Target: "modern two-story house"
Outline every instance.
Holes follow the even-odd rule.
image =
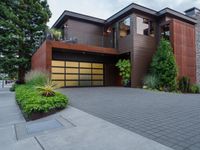
[[[144,77],[148,72],[151,61],[161,38],[164,37],[170,40],[173,48],[179,72],[179,76],[188,76],[193,83],[200,82],[200,10],[196,8],[188,9],[184,14],[168,8],[166,8],[160,11],[156,11],[133,3],[115,14],[109,18],[105,20],[65,10],[52,27],[63,30],[63,41],[56,41],[48,40],[44,41],[40,48],[36,50],[32,57],[32,69],[43,69],[48,70],[51,74],[52,79],[58,82],[64,87],[91,86],[121,86],[121,79],[119,75],[118,70],[115,66],[116,62],[121,58],[130,59],[132,64],[131,87],[140,87]]]

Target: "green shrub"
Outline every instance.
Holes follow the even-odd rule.
[[[26,72],[25,79],[26,84],[29,84],[33,86],[41,86],[46,84],[49,79],[49,74],[47,72],[38,70],[33,70],[31,71],[27,73]]]
[[[62,36],[62,34],[61,30],[53,28],[49,30],[49,32],[54,40],[59,41],[57,40],[61,40]]]
[[[175,59],[172,48],[170,42],[164,39],[161,39],[159,46],[154,56],[151,64],[150,69],[151,74],[153,74],[157,77],[158,77],[159,82],[158,80],[159,89],[163,89],[168,91],[172,91],[176,90],[177,85],[176,81],[177,75],[177,67]]]
[[[193,93],[200,93],[200,86],[196,84],[194,84],[190,86],[190,92]]]
[[[12,84],[11,88],[10,86],[10,91],[13,92],[14,92],[17,85],[15,82],[14,84]]]
[[[190,91],[190,79],[191,78],[187,77],[184,76],[180,78],[178,82],[178,88],[181,92],[186,93]]]
[[[158,86],[158,78],[156,76],[152,75],[147,75],[144,79],[143,83],[146,87],[147,85],[147,88],[152,89],[156,89]]]
[[[43,96],[36,90],[34,86],[32,86],[29,84],[25,85],[21,85],[17,86],[16,91],[16,98],[17,102],[25,115],[27,116],[31,116],[34,113],[46,113],[54,110],[58,110],[62,109],[66,107],[68,102],[68,98],[64,95],[58,92],[55,92],[55,95],[50,97]]]
[[[131,63],[129,59],[122,59],[124,60],[120,59],[119,60],[116,65],[117,68],[118,66],[120,73],[121,78],[122,76],[123,83],[126,87],[130,81],[131,77]]]

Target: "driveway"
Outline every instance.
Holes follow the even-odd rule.
[[[70,97],[70,105],[91,114],[122,127],[165,145],[177,150],[200,150],[200,95],[184,94],[178,94],[158,92],[154,92],[138,89],[127,88],[107,87],[101,88],[68,88],[59,90]]]

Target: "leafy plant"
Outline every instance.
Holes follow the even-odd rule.
[[[145,86],[147,86],[147,88],[152,89],[156,89],[158,86],[158,78],[154,75],[147,75],[144,79],[143,83],[144,83]]]
[[[118,63],[117,61],[116,67],[120,68],[119,69],[120,73],[119,75],[122,77],[123,83],[125,86],[128,85],[129,81],[130,83],[131,73],[131,64],[129,59],[119,59]]]
[[[49,80],[44,86],[39,86],[35,88],[41,93],[41,95],[48,97],[53,96],[55,95],[55,91],[54,91],[56,88],[56,84]]]
[[[45,113],[49,112],[53,110],[58,110],[62,109],[66,107],[68,103],[68,98],[64,95],[58,92],[55,92],[55,95],[50,97],[43,96],[37,91],[35,87],[29,84],[25,84],[27,85],[20,85],[16,87],[16,98],[17,102],[24,113],[26,117],[27,115],[28,117],[35,113]]]
[[[31,72],[26,73],[25,77],[25,81],[27,85],[28,84],[35,86],[40,86],[44,85],[48,82],[49,78],[49,73],[45,72],[46,71],[34,70],[29,71]]]
[[[190,92],[193,93],[200,93],[200,86],[196,84],[194,84],[190,86]]]
[[[51,36],[53,39],[59,41],[57,40],[61,40],[62,34],[61,30],[53,28],[49,30],[49,32],[51,35]]]
[[[185,76],[184,76],[180,78],[178,83],[178,87],[181,92],[186,93],[190,91],[190,78]]]
[[[158,82],[159,89],[163,89],[167,91],[172,91],[176,90],[177,86],[176,77],[177,79],[177,67],[175,59],[172,48],[170,42],[164,39],[161,39],[159,46],[154,56],[151,64],[150,69],[151,74],[153,74],[157,77],[159,81]]]

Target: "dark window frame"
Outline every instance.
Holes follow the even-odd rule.
[[[128,16],[125,18],[121,19],[118,23],[119,28],[118,26],[119,37],[123,39],[124,38],[130,35],[131,33],[131,18],[132,17]],[[122,25],[120,24],[125,22],[125,20],[129,19],[127,20],[129,20],[129,29],[127,30],[127,34],[125,36],[121,36],[120,34],[120,30],[122,30],[120,25]],[[126,25],[126,24],[125,23],[125,25]]]

